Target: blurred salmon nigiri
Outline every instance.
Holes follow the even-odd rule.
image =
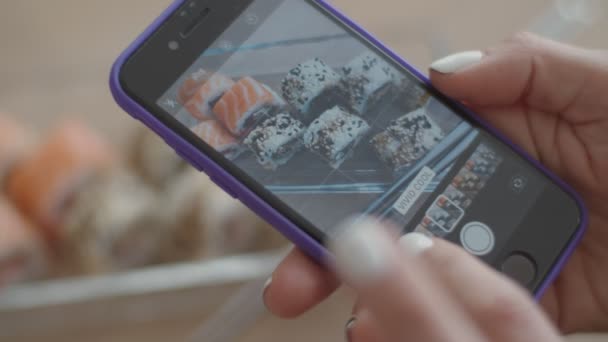
[[[31,279],[41,275],[44,271],[46,266],[46,254],[43,245],[33,229],[19,213],[4,198],[0,198],[0,287],[16,282]]]
[[[12,172],[7,182],[7,191],[10,198],[22,212],[36,224],[42,227],[49,238],[57,238],[61,235],[59,230],[71,200],[79,189],[110,166],[114,158],[109,146],[91,130],[81,123],[73,121],[69,121],[58,126],[41,145],[19,164]]]
[[[0,186],[3,187],[9,174],[19,161],[23,159],[32,144],[32,136],[26,129],[7,117],[0,115]]]

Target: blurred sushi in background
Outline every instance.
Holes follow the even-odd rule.
[[[193,170],[189,170],[171,182],[163,206],[163,215],[171,220],[174,228],[170,239],[166,240],[163,249],[163,260],[172,261],[182,258],[215,258],[235,254],[265,250],[282,247],[286,244],[285,239],[268,224],[238,201],[231,197],[218,187],[205,175]]]
[[[7,192],[10,198],[21,211],[37,225],[44,230],[45,236],[50,239],[60,239],[62,234],[61,227],[66,214],[77,192],[106,169],[110,167],[115,159],[114,153],[104,140],[86,126],[76,121],[69,121],[59,125],[28,155],[21,160],[19,164],[14,167],[7,182]]]
[[[47,253],[43,243],[36,233],[34,229],[18,211],[4,198],[0,196],[0,288],[16,282],[35,279],[41,276],[46,271],[47,263]]]
[[[127,170],[116,168],[93,181],[75,195],[70,209],[67,213],[63,223],[64,237],[61,242],[61,253],[65,261],[75,270],[82,273],[98,273],[124,270],[136,267],[157,263],[159,259],[160,247],[170,234],[171,229],[160,205],[156,192]]]
[[[37,141],[30,132],[15,122],[0,116],[0,180],[5,186],[6,194],[0,197],[0,286],[31,279],[117,272],[152,265],[198,260],[277,248],[285,244],[285,240],[262,220],[239,202],[227,195],[204,175],[191,168],[161,139],[144,127],[136,129],[124,159],[111,144],[82,122],[71,120],[63,122]],[[193,131],[228,158],[238,155],[245,147],[218,121],[214,119],[201,122]],[[275,93],[266,98],[274,100]]]
[[[5,188],[7,179],[9,175],[20,161],[25,158],[33,144],[34,138],[32,133],[15,121],[4,115],[0,115],[0,182],[1,188]]]
[[[151,186],[158,189],[162,188],[172,179],[183,172],[188,166],[186,162],[171,148],[159,137],[152,131],[146,128],[142,127],[135,130],[132,135],[127,154],[128,167],[133,170],[138,177]]]

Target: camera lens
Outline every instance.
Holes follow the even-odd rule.
[[[170,41],[168,44],[169,49],[173,51],[179,50],[180,46],[179,42],[175,41]]]

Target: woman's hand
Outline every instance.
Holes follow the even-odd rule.
[[[472,342],[493,341],[516,342],[533,341],[554,342],[562,340],[542,311],[538,308],[525,291],[460,248],[441,240],[433,240],[419,233],[407,234],[396,244],[378,223],[372,220],[363,220],[355,223],[347,223],[329,246],[336,258],[335,266],[338,275],[356,291],[359,297],[353,318],[347,325],[346,333],[348,341],[360,342],[379,341]]]
[[[583,197],[590,211],[589,231],[558,279],[541,302],[553,319],[564,332],[595,330],[608,330],[608,272],[604,272],[608,267],[608,53],[604,51],[589,51],[548,41],[528,34],[521,34],[502,45],[483,52],[476,61],[473,53],[465,53],[462,64],[453,56],[433,64],[436,70],[431,74],[434,85],[448,95],[463,101],[554,172],[571,184]]]
[[[548,292],[542,303],[552,318],[564,332],[591,330],[608,330],[608,273],[602,271],[608,269],[608,53],[580,49],[548,41],[526,34],[521,34],[499,46],[483,52],[476,52],[452,56],[434,64],[431,76],[434,84],[446,94],[463,101],[552,170],[571,184],[584,196],[591,213],[589,231],[558,280]],[[270,310],[280,316],[288,318],[302,314],[330,295],[339,285],[339,281],[330,273],[311,261],[298,250],[294,250],[275,271],[272,282],[265,291],[265,301]],[[498,329],[502,323],[496,322]]]

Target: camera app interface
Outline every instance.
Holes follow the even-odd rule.
[[[440,100],[431,95],[423,83],[309,1],[295,0],[259,0],[253,2],[231,26],[157,102],[161,107],[296,212],[327,234],[343,219],[360,214],[372,215],[393,221],[405,231],[416,231],[453,240],[474,254],[489,257],[519,224],[542,190],[544,181],[531,170],[512,152],[457,114]]]

